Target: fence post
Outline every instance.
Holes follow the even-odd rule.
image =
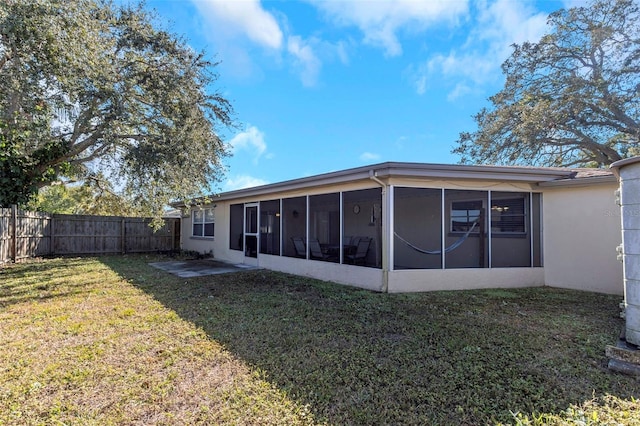
[[[49,213],[50,219],[50,255],[55,255],[55,221],[56,221],[55,214]]]
[[[125,219],[126,218],[122,217],[121,222],[121,250],[124,255],[126,252],[126,226]]]
[[[10,259],[15,263],[17,259],[17,205],[11,205],[10,231],[10,248],[11,246],[10,255]]]

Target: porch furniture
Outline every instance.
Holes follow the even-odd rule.
[[[346,260],[355,265],[359,264],[359,263],[364,265],[369,249],[371,242],[370,238],[361,237],[358,241],[356,248],[354,253],[349,254],[345,254],[345,260]]]
[[[328,261],[329,260],[334,260],[336,258],[327,253],[324,253],[322,249],[318,240],[314,238],[309,240],[309,245],[310,255],[311,259]]]
[[[357,246],[357,242],[360,237],[344,236],[342,245],[345,254],[353,254],[355,251]]]
[[[301,237],[291,237],[296,255],[296,257],[301,258],[305,258],[306,260],[306,249],[304,241]]]

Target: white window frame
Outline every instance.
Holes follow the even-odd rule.
[[[465,230],[454,230],[454,218],[460,217],[453,214],[453,212],[461,209],[454,210],[454,203],[480,203],[481,209],[485,207],[485,202],[481,199],[460,199],[458,200],[451,200],[449,204],[449,234],[465,234],[470,229],[468,228]],[[479,227],[478,227],[469,233],[473,235],[479,234]],[[467,220],[471,217],[468,213],[467,215]],[[467,226],[469,226],[468,224],[473,222],[467,221]],[[482,219],[486,222],[486,217]],[[463,209],[465,210],[470,211],[470,209]],[[444,217],[444,211],[443,213],[443,219]]]
[[[209,208],[204,208],[193,210],[192,215],[192,237],[201,238],[215,238],[215,211],[213,207]],[[207,226],[205,225],[213,225],[212,230],[213,231],[212,235],[206,235],[205,233]],[[201,225],[201,233],[196,235],[195,231],[195,225]],[[201,212],[201,219],[197,219],[197,214]]]

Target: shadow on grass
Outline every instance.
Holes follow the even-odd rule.
[[[511,412],[538,413],[559,413],[569,406],[609,394],[624,398],[638,395],[638,383],[635,379],[610,372],[606,367],[604,348],[616,339],[622,323],[618,315],[619,297],[553,289],[532,289],[415,294],[401,295],[375,293],[264,270],[187,279],[175,277],[149,267],[140,258],[108,257],[101,260],[121,276],[200,328],[236,356],[249,364],[298,402],[309,405],[317,420],[340,424],[481,424],[515,421]]]
[[[77,273],[73,271],[72,267],[84,264],[84,260],[80,258],[69,258],[54,267],[51,262],[44,262],[36,260],[29,260],[24,263],[3,265],[0,269],[0,308],[5,308],[11,305],[32,301],[41,301],[63,297],[82,294],[86,292],[87,284],[86,280],[73,282],[77,277]],[[63,282],[62,286],[56,285]]]

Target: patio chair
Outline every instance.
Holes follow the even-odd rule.
[[[301,258],[305,258],[306,260],[306,249],[304,241],[301,237],[291,237],[296,255],[296,257]]]
[[[371,239],[367,238],[359,238],[356,249],[354,253],[350,254],[345,254],[345,260],[355,265],[362,263],[364,266],[371,242]]]
[[[355,251],[359,237],[345,236],[343,238],[343,244],[342,244],[345,254],[351,254],[355,253]]]
[[[328,254],[323,253],[322,249],[318,240],[314,238],[309,240],[309,244],[310,258],[317,260],[323,260],[327,261],[333,258]]]

